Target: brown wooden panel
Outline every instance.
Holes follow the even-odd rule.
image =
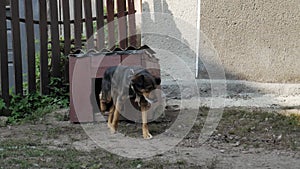
[[[125,14],[126,6],[126,2],[123,0],[117,0],[118,22],[118,33],[119,47],[122,49],[126,49],[127,47],[127,30]]]
[[[33,17],[32,0],[25,0],[25,8],[26,26],[27,52],[27,56],[28,72],[28,76],[27,74],[28,80],[28,90],[30,93],[36,91],[36,79],[35,60],[35,43],[34,32]]]
[[[79,122],[77,117],[76,114],[76,113],[73,100],[72,79],[75,66],[76,62],[76,59],[78,59],[74,57],[70,57],[69,60],[69,71],[70,83],[69,87],[70,95],[70,109],[69,114],[71,123],[72,122]]]
[[[129,46],[137,47],[137,44],[136,27],[135,14],[136,10],[135,12],[134,0],[128,0],[128,19],[129,35]]]
[[[71,39],[70,16],[70,7],[69,0],[62,0],[63,18],[64,37],[64,55],[67,56],[70,54],[71,48]],[[64,66],[64,77],[65,81],[69,82],[69,65],[68,61],[65,61]]]
[[[50,10],[51,18],[51,42],[52,54],[51,61],[52,71],[52,75],[55,77],[60,77],[60,46],[59,35],[58,18],[58,14],[57,1],[55,0],[50,0]]]
[[[103,0],[97,0],[96,3],[96,12],[97,28],[97,50],[99,50],[99,51],[103,49],[104,49],[105,40],[104,33],[104,17],[103,4]]]
[[[112,0],[108,0],[106,1],[107,5],[107,15],[108,31],[108,48],[110,49],[114,49],[115,47],[116,40],[115,37],[115,32],[114,15],[114,1]]]
[[[49,83],[49,79],[48,72],[49,74],[48,65],[48,35],[47,16],[47,9],[46,0],[39,0],[39,8],[40,12],[39,15],[40,19],[39,23],[40,37],[40,90],[42,94],[49,94],[49,89],[48,87]]]
[[[75,35],[75,48],[77,49],[81,49],[82,47],[81,35],[82,33],[82,0],[74,0],[74,27],[75,31],[74,29]]]
[[[63,19],[64,36],[64,55],[68,55],[70,53],[71,47],[71,32],[70,23],[71,25],[70,20],[70,7],[69,0],[62,0]]]
[[[11,0],[11,8],[12,28],[12,39],[14,63],[15,83],[15,93],[21,95],[23,94],[23,78],[22,73],[23,75],[22,68],[22,57],[21,50],[20,31],[19,12],[19,0]]]
[[[121,56],[119,55],[110,55],[108,56],[101,55],[93,57],[92,61],[91,70],[91,76],[94,78],[103,78],[105,70],[110,67],[119,65],[121,62]]]
[[[1,79],[1,94],[7,106],[9,105],[9,90],[8,71],[8,56],[7,35],[6,12],[6,5],[5,1],[0,1],[0,36],[2,40],[3,43],[1,43],[0,48],[0,53]]]
[[[85,23],[86,29],[86,36],[87,40],[88,40],[86,45],[87,47],[87,49],[93,49],[94,47],[93,29],[93,25],[92,10],[91,0],[84,0],[85,17],[86,21]]]
[[[84,57],[80,58],[70,57],[70,92],[70,121],[73,122],[93,122],[94,120],[93,106],[91,100],[91,96],[93,91],[92,88],[92,80],[90,76],[90,69],[86,69],[89,68],[91,63],[90,58],[91,57]]]
[[[142,66],[142,64],[141,59],[142,61],[141,55],[137,54],[133,55],[122,55],[121,59],[122,59],[121,65],[128,66]]]

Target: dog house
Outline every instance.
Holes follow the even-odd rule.
[[[154,51],[147,47],[148,46],[144,46],[138,49],[132,48],[127,48],[126,50],[116,49],[113,51],[101,51],[103,52],[90,51],[86,53],[73,54],[69,56],[70,98],[70,113],[69,113],[71,122],[77,123],[88,122],[95,122],[95,114],[100,112],[98,104],[99,102],[98,96],[100,92],[101,88],[101,81],[103,77],[105,71],[108,67],[121,65],[130,66],[141,66],[149,71],[153,76],[160,77],[160,66],[158,60],[154,55]],[[136,109],[136,112],[128,112],[125,105],[120,113],[124,117],[131,117],[127,120],[138,121],[141,115]],[[157,95],[158,100],[158,104],[160,104],[161,96],[160,90],[157,90],[155,94]],[[153,119],[156,115],[152,113],[148,113],[148,119]],[[159,108],[159,105],[155,106]],[[130,114],[130,116],[126,115]]]

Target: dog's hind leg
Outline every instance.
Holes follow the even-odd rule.
[[[121,109],[120,110],[121,106],[121,103],[119,98],[118,98],[115,104],[113,112],[112,122],[110,127],[111,133],[115,133],[118,127],[119,115],[119,113]]]
[[[143,138],[146,139],[151,139],[152,137],[152,136],[149,132],[148,126],[147,123],[147,113],[146,106],[142,104],[141,106],[142,116],[142,124],[143,122],[142,126]]]
[[[110,108],[108,117],[108,121],[107,124],[110,129],[112,126],[113,114],[115,110],[115,106],[113,104]]]
[[[119,115],[119,111],[116,109],[115,108],[113,115],[112,122],[109,126],[110,130],[112,134],[116,133],[116,132],[118,125]]]

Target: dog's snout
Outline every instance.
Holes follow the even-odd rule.
[[[157,97],[154,92],[150,92],[148,93],[143,93],[144,98],[145,96],[146,101],[150,103],[151,104],[156,103],[158,101]]]

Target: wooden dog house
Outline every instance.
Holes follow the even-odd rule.
[[[71,122],[77,123],[88,122],[95,122],[95,113],[100,112],[98,105],[98,95],[100,91],[101,86],[101,78],[103,78],[104,73],[106,69],[112,66],[122,65],[131,66],[141,66],[145,68],[153,75],[160,78],[160,66],[158,62],[158,59],[154,57],[154,53],[148,46],[144,46],[138,49],[132,48],[128,48],[125,50],[116,49],[113,51],[103,51],[101,52],[91,51],[84,54],[74,54],[70,55],[69,59],[70,95],[70,118]],[[139,117],[136,117],[136,119],[129,119],[137,122]],[[158,93],[158,99],[161,100],[161,95]],[[150,114],[148,117],[152,118],[155,116]],[[126,111],[126,107],[123,113],[131,113]],[[97,81],[98,78],[100,81]]]

